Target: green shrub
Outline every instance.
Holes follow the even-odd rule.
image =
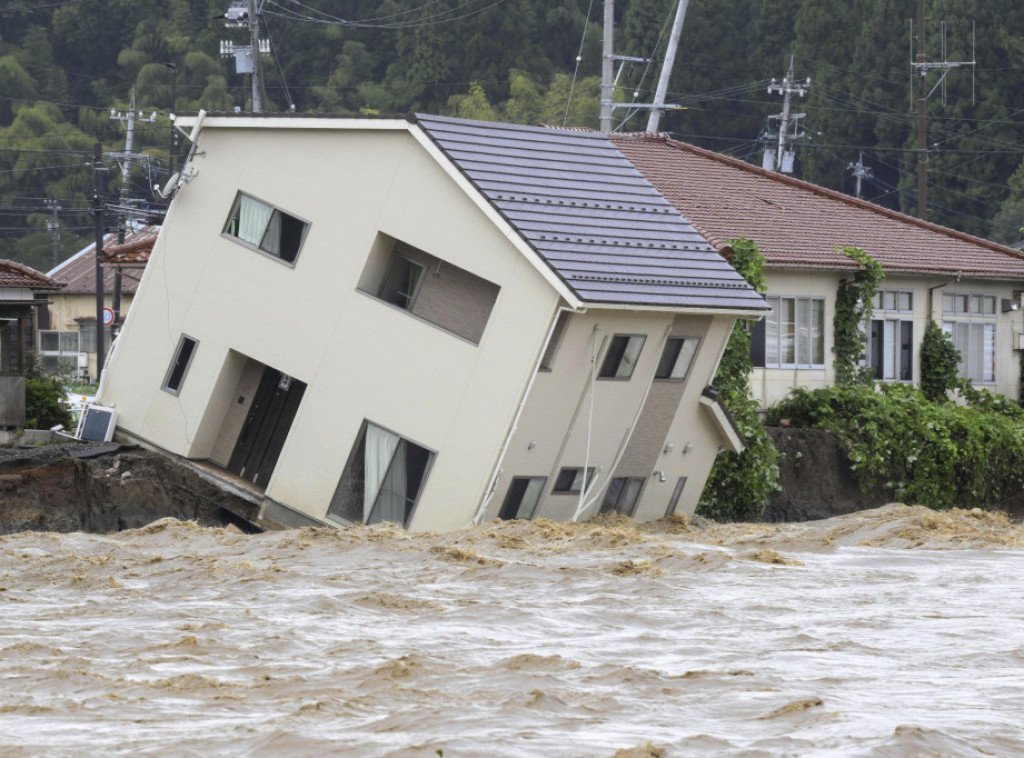
[[[717,457],[697,508],[696,514],[719,521],[752,521],[761,519],[770,495],[778,488],[778,454],[759,417],[757,403],[750,394],[749,378],[753,368],[750,356],[751,338],[744,321],[737,320],[711,386],[720,393],[723,403],[733,416],[746,442],[745,450],[739,454],[728,451],[720,453]],[[764,292],[766,287],[762,269],[763,259],[752,240],[740,239],[730,242],[733,249],[732,265],[758,292]]]
[[[969,406],[929,401],[921,391],[903,384],[880,385],[879,390],[861,386],[839,387],[816,390],[797,389],[772,411],[770,422],[787,417],[792,426],[820,428],[837,433],[845,446],[862,490],[868,493],[885,487],[898,500],[939,509],[954,507],[997,507],[1024,489],[1024,412],[1013,402],[983,391],[970,390]]]
[[[965,383],[958,378],[958,367],[962,357],[950,337],[941,330],[933,319],[926,328],[921,345],[921,389],[927,399],[933,402],[942,402],[948,400],[948,391],[961,388]]]
[[[26,392],[26,416],[25,429],[49,429],[59,424],[66,428],[70,428],[70,417],[64,405],[65,393],[59,377],[47,375],[36,362],[27,373],[25,382]]]

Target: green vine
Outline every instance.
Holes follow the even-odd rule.
[[[860,365],[864,357],[865,343],[863,329],[873,315],[873,299],[884,276],[884,272],[880,264],[859,248],[845,246],[840,249],[845,255],[861,265],[852,278],[841,280],[837,292],[834,325],[833,351],[835,355],[834,363],[836,384],[840,386],[869,385],[874,382],[874,373],[870,366]]]
[[[921,389],[926,398],[933,402],[943,402],[948,400],[948,390],[959,389],[964,383],[958,377],[958,366],[961,360],[961,355],[948,335],[946,335],[933,319],[927,326],[921,345]]]
[[[711,386],[721,394],[723,403],[732,415],[745,439],[746,446],[742,453],[722,452],[717,457],[697,509],[697,514],[720,521],[760,520],[770,495],[778,488],[778,454],[760,419],[757,402],[753,399],[750,389],[750,375],[753,369],[750,353],[751,339],[747,322],[737,320]],[[753,241],[742,238],[730,242],[733,252],[730,262],[740,275],[759,292],[766,292],[762,257]]]
[[[1012,400],[983,391],[970,390],[965,398],[968,405],[929,401],[921,391],[904,384],[883,384],[878,388],[854,386],[814,390],[796,389],[772,411],[772,421],[787,417],[792,426],[819,428],[834,432],[842,441],[861,489],[867,493],[883,491],[886,497],[939,509],[954,507],[998,508],[1008,499],[1024,491],[1024,410]]]

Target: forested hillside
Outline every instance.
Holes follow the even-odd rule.
[[[110,118],[110,108],[125,109],[134,86],[139,108],[157,119],[137,124],[134,147],[152,157],[133,172],[131,196],[155,203],[151,186],[167,179],[169,111],[248,109],[249,84],[219,52],[221,39],[247,44],[245,30],[225,28],[223,17],[232,0],[2,0],[0,6],[0,254],[46,270],[91,239],[92,149],[99,140],[107,151],[124,150],[124,122]],[[399,113],[421,111],[518,122],[598,126],[602,0],[266,0],[263,9],[264,33],[273,45],[265,66],[271,109],[328,112]],[[673,105],[660,126],[681,139],[758,163],[767,116],[781,111],[781,97],[766,92],[771,78],[781,79],[792,55],[798,79],[811,78],[808,95],[794,103],[807,134],[798,144],[795,176],[853,194],[856,180],[849,168],[861,152],[872,174],[862,185],[864,198],[916,213],[916,157],[910,81],[912,0],[691,0],[668,96]],[[1013,243],[1024,220],[1021,118],[1024,113],[1024,7],[1011,0],[926,0],[928,52],[941,61],[943,21],[948,61],[977,61],[976,70],[955,68],[929,98],[929,219],[979,235]],[[650,102],[676,0],[619,0],[616,4],[616,53],[656,60],[624,69],[616,98],[621,101]],[[621,130],[644,128],[647,118],[616,110]],[[108,159],[109,200],[117,196],[120,169]],[[60,240],[46,228],[56,219]],[[972,51],[972,22],[976,29],[976,52]]]

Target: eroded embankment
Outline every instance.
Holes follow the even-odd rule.
[[[219,490],[189,470],[158,454],[121,446],[92,446],[69,443],[25,450],[7,449],[0,454],[0,535],[28,530],[54,532],[84,531],[101,533],[141,527],[162,518],[196,521],[205,526],[222,526],[229,523],[245,524],[238,514],[250,518],[255,517],[254,506]]]

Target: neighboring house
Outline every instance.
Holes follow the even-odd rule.
[[[1021,308],[1024,285],[1024,252],[902,214],[855,198],[658,135],[615,135],[615,144],[673,205],[723,254],[729,255],[729,241],[743,236],[754,241],[764,256],[771,315],[755,327],[753,392],[764,406],[774,405],[794,387],[819,388],[834,383],[832,327],[838,283],[853,274],[857,265],[835,248],[846,246],[860,247],[882,265],[886,274],[866,336],[866,356],[879,381],[920,383],[920,344],[930,319],[950,333],[963,358],[959,373],[981,387],[1016,398],[1020,390],[1020,350],[1024,345],[1024,312]]]
[[[694,509],[718,450],[743,444],[708,387],[736,317],[756,318],[768,310],[763,301],[630,164],[605,135],[432,117],[384,118],[202,113],[177,122],[191,129],[195,143],[128,319],[104,374],[99,401],[118,410],[118,437],[192,459],[262,495],[263,517],[281,524],[397,522],[415,530],[460,528],[475,518],[569,518],[611,510],[649,519]]]
[[[38,350],[44,368],[51,372],[67,371],[79,378],[96,377],[97,337],[96,259],[94,242],[48,272],[48,276],[64,285],[63,290],[52,296],[47,314],[41,314]],[[105,235],[102,258],[104,283],[104,307],[113,308],[117,270],[121,271],[120,323],[125,318],[159,231],[158,226],[144,226],[127,234],[123,244],[117,244],[117,232]],[[104,327],[105,350],[109,350],[112,331],[111,327]]]
[[[47,302],[46,297],[60,289],[60,284],[42,273],[14,261],[0,260],[0,428],[22,427],[25,422],[25,375],[31,366],[36,338],[37,310],[45,310]]]

